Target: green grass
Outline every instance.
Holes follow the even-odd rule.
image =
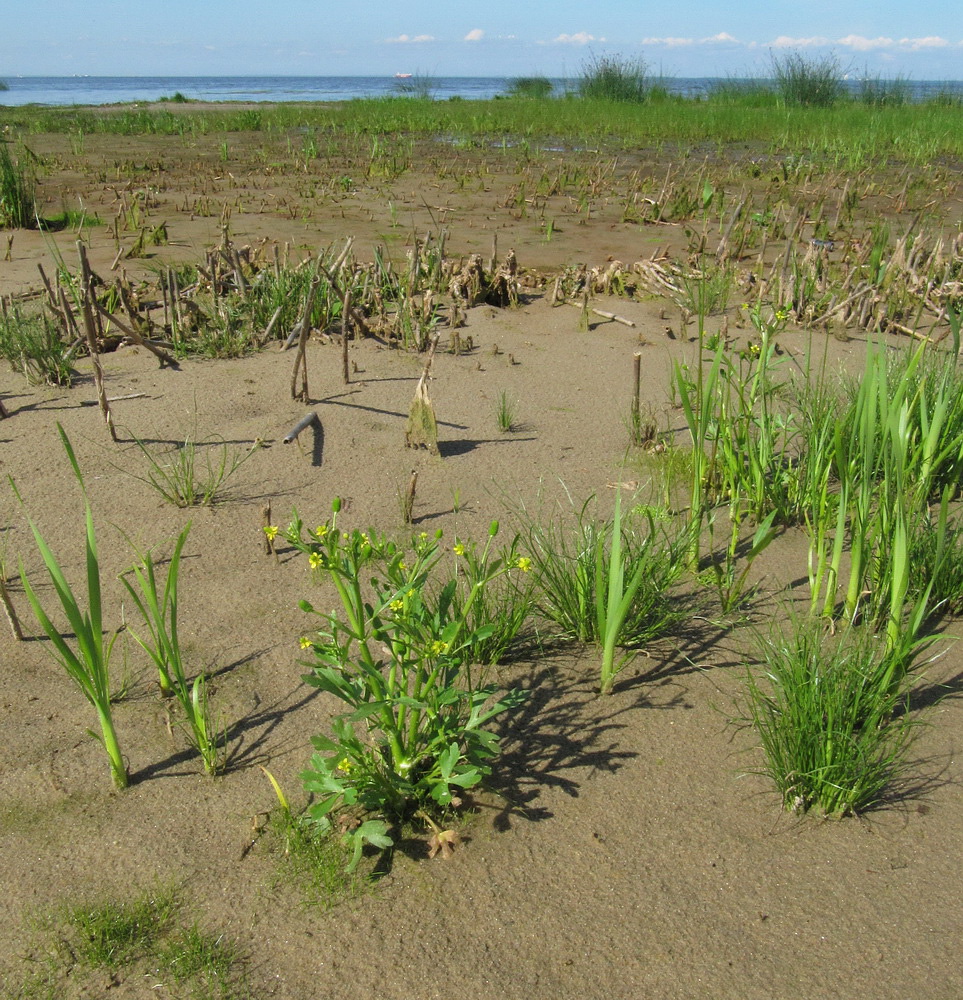
[[[209,438],[199,442],[188,436],[183,443],[175,446],[166,453],[166,457],[156,454],[136,437],[135,442],[148,463],[146,475],[132,474],[150,487],[167,502],[177,507],[210,506],[223,498],[227,482],[258,448],[257,443],[246,451],[231,447],[227,442]]]
[[[72,355],[68,344],[62,339],[60,329],[44,312],[23,312],[18,306],[7,312],[0,312],[0,355],[32,385],[52,385],[69,387],[73,380]]]
[[[517,428],[517,406],[515,402],[506,391],[501,391],[496,399],[495,408],[495,420],[499,431],[503,433],[512,433]]]
[[[36,195],[37,181],[30,159],[30,155],[24,148],[16,161],[12,158],[6,141],[0,140],[0,228],[29,228],[36,225],[37,207]]]
[[[549,97],[553,90],[553,83],[545,76],[526,76],[510,79],[508,87],[508,95],[512,97],[535,99],[543,99]]]
[[[66,996],[102,996],[105,971],[112,985],[124,990],[124,980],[147,980],[148,988],[181,1000],[248,1000],[252,995],[246,984],[245,959],[235,942],[205,929],[197,922],[185,923],[181,918],[182,905],[172,888],[160,886],[128,899],[68,905],[38,921],[41,934],[53,938],[54,947],[37,942],[31,960],[37,971],[0,985],[1,1000],[59,1000]]]
[[[617,670],[615,648],[636,649],[669,631],[682,614],[669,593],[682,572],[685,541],[662,529],[656,509],[636,506],[623,518],[619,501],[612,518],[599,517],[594,510],[595,498],[591,498],[567,520],[556,517],[535,519],[522,510],[520,546],[530,560],[535,577],[534,604],[539,615],[557,629],[558,638],[598,644],[603,653],[602,689],[608,691]]]
[[[597,55],[592,57],[583,65],[578,83],[578,92],[584,98],[602,101],[624,103],[643,103],[649,100],[652,88],[648,73],[648,67],[644,60],[618,56]]]
[[[855,101],[843,101],[830,108],[807,105],[760,105],[758,90],[738,99],[730,88],[724,100],[654,101],[640,103],[573,97],[541,101],[489,100],[452,102],[410,98],[350,101],[337,104],[297,104],[268,106],[254,113],[200,107],[176,114],[160,109],[97,111],[80,108],[9,108],[6,115],[11,128],[25,134],[53,132],[136,135],[203,135],[241,131],[264,131],[273,134],[308,128],[329,143],[379,135],[390,146],[392,136],[451,136],[454,141],[501,141],[506,137],[600,143],[618,148],[649,148],[663,141],[683,144],[757,142],[776,152],[805,149],[815,157],[882,160],[891,157],[913,163],[927,163],[935,155],[963,155],[960,101],[937,101],[899,106],[870,107]]]
[[[821,56],[808,56],[796,50],[772,57],[772,73],[779,93],[787,106],[797,105],[824,108],[831,108],[842,99],[844,92],[844,70],[835,54],[831,53]]]
[[[303,816],[292,813],[285,803],[272,812],[270,820],[271,848],[277,862],[278,880],[296,891],[306,907],[328,909],[351,898],[355,898],[370,890],[371,882],[369,874],[362,865],[348,872],[350,852],[337,836],[320,830],[316,824],[307,822]]]
[[[800,813],[814,807],[829,815],[858,814],[878,804],[907,766],[906,756],[915,730],[912,720],[905,714],[906,683],[894,688],[889,681],[894,670],[884,644],[868,631],[828,636],[820,622],[791,620],[785,633],[758,639],[758,665],[747,673],[749,721],[759,738],[764,762],[758,770],[773,780],[787,809]]]
[[[92,967],[116,970],[156,950],[159,941],[172,924],[176,908],[174,896],[170,890],[162,889],[129,901],[118,902],[112,901],[92,906],[87,905],[70,908],[64,914],[65,940],[71,952],[81,963]]]
[[[30,583],[21,560],[20,575],[25,593],[40,627],[51,643],[50,651],[97,713],[100,730],[99,739],[107,754],[114,783],[118,788],[126,788],[129,780],[125,761],[116,736],[111,707],[110,655],[116,634],[105,643],[103,622],[100,565],[91,508],[80,469],[70,442],[63,428],[58,424],[58,432],[84,498],[86,535],[86,584],[83,605],[73,591],[52,551],[48,547],[36,524],[28,516],[27,521],[70,631],[63,631],[51,620]],[[22,501],[14,485],[14,491],[18,500]]]

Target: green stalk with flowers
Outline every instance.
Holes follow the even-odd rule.
[[[341,505],[336,498],[330,522],[307,530],[296,512],[283,537],[306,555],[313,575],[332,584],[342,605],[337,612],[324,613],[302,600],[302,610],[319,618],[317,630],[301,638],[301,646],[310,656],[305,682],[342,700],[349,710],[333,719],[333,736],[317,735],[312,741],[316,751],[302,777],[307,790],[315,796],[307,818],[330,829],[334,813],[348,814],[341,819],[356,865],[365,841],[382,848],[390,846],[389,824],[418,813],[438,835],[433,818],[461,805],[461,792],[478,784],[491,771],[490,762],[498,753],[498,737],[484,726],[495,716],[520,702],[520,694],[512,691],[495,700],[496,688],[481,683],[473,670],[470,651],[489,634],[493,626],[472,627],[472,609],[490,583],[512,571],[526,572],[531,562],[516,555],[515,544],[496,551],[497,522],[493,522],[480,554],[469,543],[456,541],[454,552],[460,572],[439,586],[433,581],[443,556],[440,531],[433,538],[422,532],[407,547],[373,532],[341,531],[337,523]]]

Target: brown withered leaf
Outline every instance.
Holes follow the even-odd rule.
[[[428,851],[429,860],[439,853],[444,860],[451,857],[454,847],[461,843],[461,836],[454,830],[443,830],[439,829],[431,833],[428,839],[429,853]]]

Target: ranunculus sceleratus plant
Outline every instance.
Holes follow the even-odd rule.
[[[284,534],[289,543],[307,555],[312,573],[333,583],[342,607],[328,614],[302,600],[301,608],[319,619],[318,628],[300,641],[309,656],[306,682],[335,696],[350,709],[333,720],[332,735],[312,738],[316,751],[301,778],[314,799],[306,818],[329,828],[336,814],[353,851],[352,865],[357,863],[365,841],[382,848],[390,846],[389,824],[415,814],[429,825],[436,847],[446,848],[453,835],[437,822],[461,803],[461,792],[480,783],[498,752],[498,737],[485,726],[494,716],[520,703],[521,692],[510,692],[495,700],[496,688],[480,682],[468,652],[493,626],[470,627],[472,607],[487,586],[507,572],[526,572],[531,562],[516,555],[515,544],[495,550],[498,522],[493,522],[480,553],[470,543],[456,541],[453,552],[458,572],[440,586],[431,579],[444,554],[441,531],[431,537],[422,532],[406,547],[373,532],[342,531],[337,524],[340,501],[334,500],[332,520],[314,529],[306,529],[297,513]]]

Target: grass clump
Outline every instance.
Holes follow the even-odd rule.
[[[60,1000],[63,996],[102,996],[102,973],[107,971],[112,985],[123,988],[124,980],[147,980],[152,990],[187,1000],[241,1000],[251,995],[245,984],[243,957],[235,943],[201,928],[196,922],[188,925],[177,919],[181,904],[172,888],[159,886],[134,898],[63,906],[55,915],[42,919],[41,927],[55,938],[56,948],[46,950],[39,972],[22,978],[15,987],[8,982],[0,986],[0,997],[11,1000]]]
[[[0,227],[11,228],[28,228],[35,225],[37,214],[36,192],[37,186],[36,176],[31,168],[23,163],[28,157],[22,154],[16,162],[11,155],[7,143],[0,140]]]
[[[815,807],[827,814],[840,816],[862,812],[879,802],[905,764],[914,724],[906,715],[906,684],[892,685],[892,677],[904,669],[892,662],[894,655],[870,631],[848,630],[836,636],[827,635],[823,625],[815,621],[793,622],[786,633],[759,639],[758,656],[763,668],[748,671],[749,722],[759,737],[765,761],[760,771],[774,780],[786,808],[799,813]]]
[[[833,53],[818,57],[808,57],[797,51],[792,51],[772,58],[772,75],[776,83],[777,90],[787,106],[804,106],[826,108],[833,107],[844,94],[844,71],[837,56]]]
[[[685,542],[670,537],[657,523],[662,513],[650,507],[636,506],[624,518],[618,498],[612,518],[598,518],[590,513],[595,497],[590,498],[575,515],[573,524],[561,525],[553,518],[546,523],[523,516],[522,540],[535,575],[534,604],[540,615],[557,627],[561,638],[600,645],[603,655],[600,686],[603,694],[611,691],[614,678],[629,657],[616,661],[616,649],[635,649],[664,634],[678,620],[681,612],[674,607],[668,592],[683,571]]]
[[[874,76],[864,76],[859,82],[857,98],[862,104],[872,107],[900,107],[907,104],[910,98],[910,88],[909,81],[904,76],[897,76],[893,78],[885,78],[878,74]]]
[[[438,88],[437,80],[433,76],[424,73],[416,73],[409,77],[396,79],[395,90],[402,96],[419,100],[433,101]]]
[[[135,438],[135,442],[147,460],[148,468],[146,476],[134,476],[150,486],[167,502],[177,507],[210,506],[222,495],[226,483],[259,447],[257,442],[247,451],[231,449],[227,442],[210,439],[198,442],[189,436],[183,443],[175,446],[166,461],[158,457],[140,440]]]
[[[501,433],[511,433],[517,429],[517,410],[515,401],[510,397],[506,391],[502,391],[496,399],[495,408],[495,416],[497,427]]]
[[[19,373],[32,385],[52,385],[68,387],[72,384],[74,373],[71,363],[71,351],[63,340],[55,323],[43,313],[24,313],[17,307],[8,312],[0,314],[0,356],[9,362],[13,370]]]
[[[604,56],[594,56],[583,65],[578,83],[578,93],[584,98],[596,100],[627,103],[644,103],[649,100],[652,87],[648,73],[648,66],[643,59],[632,59],[620,56]]]
[[[171,925],[176,907],[173,895],[169,890],[160,890],[130,901],[118,902],[111,901],[95,906],[79,906],[67,910],[64,916],[66,927],[65,939],[71,951],[81,963],[92,967],[116,970],[153,951],[160,937]]]
[[[545,76],[528,76],[526,77],[517,77],[510,80],[508,86],[508,95],[512,97],[535,99],[543,99],[549,97],[553,91],[553,82]]]

